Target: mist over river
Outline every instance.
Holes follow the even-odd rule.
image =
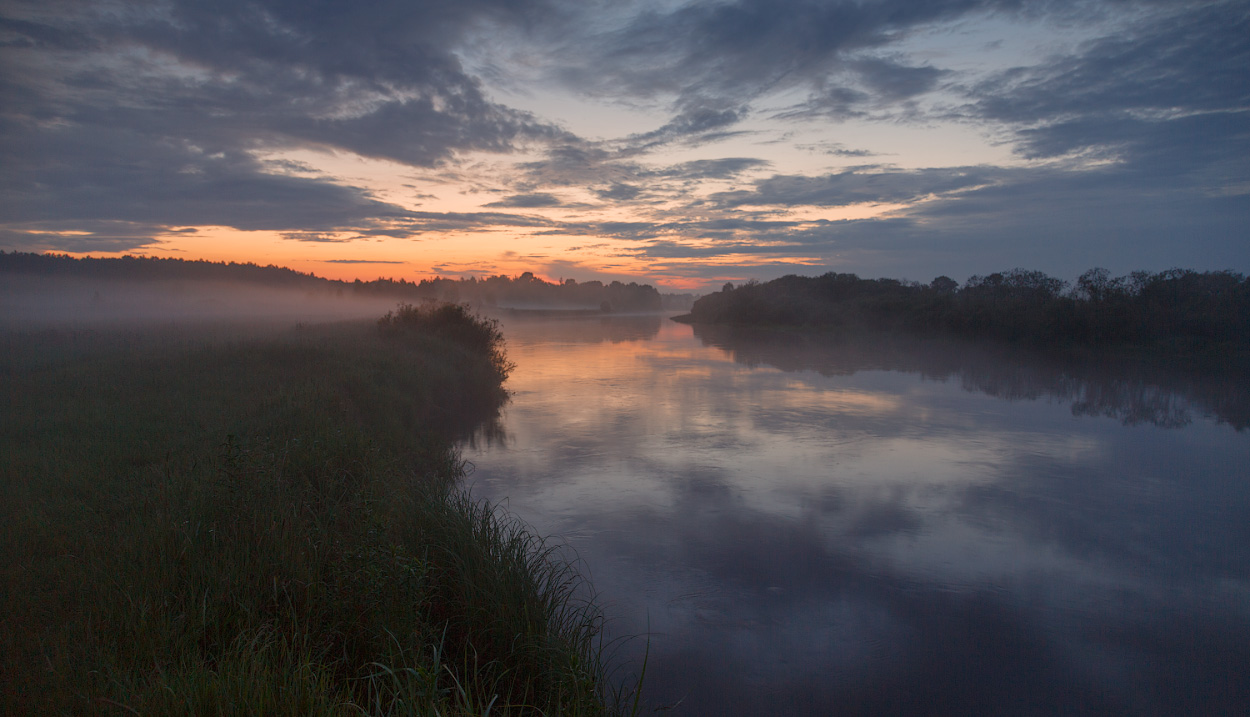
[[[1250,700],[1250,403],[1243,375],[1195,377],[1106,359],[1066,364],[995,346],[899,338],[823,338],[683,325],[659,316],[505,320],[514,395],[497,432],[464,448],[476,469],[468,481],[475,496],[502,503],[541,533],[567,542],[600,595],[610,636],[650,635],[620,644],[616,659],[634,671],[649,648],[644,701],[673,715],[852,714],[1241,714]]]

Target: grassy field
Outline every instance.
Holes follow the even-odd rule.
[[[508,365],[496,327],[457,309],[397,311],[384,321],[308,327],[74,328],[8,331],[0,341],[0,713],[358,715],[615,714],[624,699],[609,687],[598,636],[601,618],[579,576],[524,526],[462,494],[454,485],[465,469],[452,442],[498,414]]]

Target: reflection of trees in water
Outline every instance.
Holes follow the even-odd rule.
[[[459,436],[460,445],[475,450],[482,447],[501,446],[507,446],[509,442],[509,436],[503,424],[501,415],[497,412],[494,416],[480,423],[470,432]],[[472,466],[468,466],[471,473]]]
[[[950,374],[958,374],[963,389],[1011,401],[1047,398],[1069,402],[1073,416],[1105,417],[1118,419],[1125,425],[1150,424],[1166,428],[1179,428],[1191,424],[1190,403],[1202,404],[1179,385],[1168,382],[1167,377],[1159,375],[1147,376],[1103,365],[1083,365],[1052,360],[1022,351],[985,353],[974,345],[964,344],[965,365],[950,370]],[[926,352],[922,347],[914,352],[923,362]]]
[[[1056,399],[1069,402],[1074,416],[1099,416],[1117,419],[1127,425],[1149,424],[1175,429],[1192,423],[1191,411],[1205,412],[1240,431],[1250,426],[1250,393],[1244,386],[1244,371],[1194,372],[1143,360],[1127,361],[1110,354],[1093,354],[1080,358],[1060,358],[1005,345],[892,334],[818,334],[713,325],[694,325],[694,333],[706,345],[729,351],[735,361],[752,367],[765,364],[787,371],[814,371],[827,376],[850,375],[860,371],[881,370],[917,373],[927,379],[945,381],[957,376],[965,390],[1008,400]]]
[[[1074,416],[1101,416],[1119,418],[1126,426],[1148,423],[1167,428],[1180,428],[1189,424],[1191,419],[1185,405],[1186,401],[1175,394],[1155,386],[1141,384],[1113,383],[1105,385],[1087,384],[1079,398],[1073,401],[1071,409]]]

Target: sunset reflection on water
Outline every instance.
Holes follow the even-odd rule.
[[[1250,560],[1244,551],[1250,496],[1244,459],[1249,436],[1205,403],[1201,385],[1183,394],[1139,377],[1113,376],[969,345],[902,340],[810,342],[791,335],[730,336],[645,315],[554,321],[508,320],[504,328],[516,370],[508,384],[515,394],[503,417],[505,439],[471,449],[473,494],[503,503],[542,533],[566,541],[601,596],[612,637],[650,632],[647,699],[658,706],[684,700],[674,714],[828,713],[831,704],[848,713],[932,713],[935,704],[962,713],[1018,712],[1028,705],[1047,711],[1164,713],[1205,689],[1203,708],[1216,712],[1247,691],[1247,678],[1219,666],[1250,658]],[[1213,663],[1178,675],[1159,666],[1193,648],[1212,656]],[[622,661],[638,660],[646,642],[637,639],[620,647]],[[1092,395],[1102,402],[1093,416],[1078,409]]]

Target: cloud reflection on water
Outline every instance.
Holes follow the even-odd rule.
[[[614,636],[652,630],[648,698],[660,705],[688,696],[674,714],[849,713],[999,713],[1020,711],[1153,714],[1227,710],[1250,696],[1250,681],[1229,666],[1250,664],[1250,585],[1246,579],[1250,505],[1243,434],[1203,418],[1208,409],[1142,377],[1096,379],[981,347],[853,342],[834,347],[796,344],[797,339],[692,336],[689,327],[667,323],[628,342],[574,341],[539,324],[505,326],[518,368],[505,418],[508,442],[475,453],[477,494],[501,500],[544,533],[566,536],[604,597]],[[1110,421],[1071,408],[1092,395],[1110,407]],[[1141,404],[1160,421],[1138,424]],[[1157,395],[1162,413],[1136,399]],[[635,641],[622,654],[641,653]]]

